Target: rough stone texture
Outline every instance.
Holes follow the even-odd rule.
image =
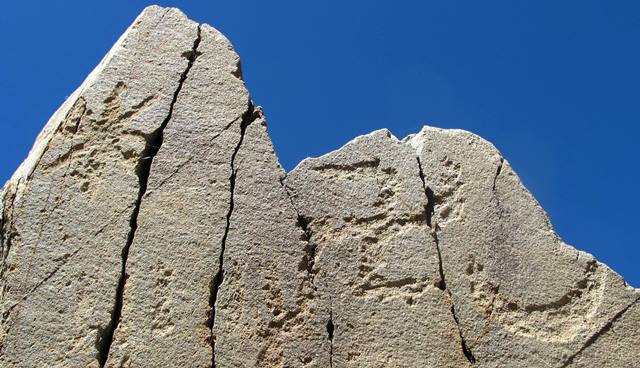
[[[469,132],[428,128],[401,141],[384,129],[358,138],[322,157],[304,160],[287,176],[281,168],[268,135],[264,115],[251,101],[242,79],[239,60],[228,40],[213,28],[188,20],[179,10],[152,7],[145,10],[82,85],[48,121],[26,160],[0,191],[0,286],[0,367],[158,367],[635,367],[639,358],[640,293],[590,255],[564,244],[553,230],[546,215],[493,145]]]
[[[181,54],[191,49],[197,29],[178,11],[154,7],[146,10],[135,22],[78,90],[73,94],[48,123],[27,160],[4,188],[3,207],[1,286],[2,326],[0,330],[0,366],[40,367],[49,366],[98,366],[97,350],[110,323],[120,272],[122,250],[127,242],[131,214],[135,207],[139,185],[135,167],[145,147],[145,141],[166,117],[181,74],[189,62]]]
[[[308,249],[304,232],[297,224],[296,212],[281,182],[285,172],[280,166],[267,133],[265,122],[261,112],[255,111],[252,123],[248,126],[234,162],[235,184],[229,230],[224,255],[224,274],[218,295],[214,325],[214,335],[216,339],[216,361],[220,367],[289,367],[300,366],[327,367],[329,360],[329,344],[326,338],[325,315],[321,313],[312,273],[307,269]]]
[[[566,362],[564,366],[569,367],[602,367],[606,368],[621,367],[634,367],[638,365],[638,341],[640,341],[640,329],[637,328],[640,323],[640,306],[637,301],[627,308],[618,311],[612,320],[607,324],[602,327],[598,334],[592,335],[583,346],[583,348],[574,353]]]
[[[509,164],[490,143],[469,132],[426,127],[418,134],[405,140],[416,149],[430,197],[431,222],[439,241],[444,271],[447,276],[447,286],[453,297],[456,312],[467,346],[479,365],[490,367],[562,366],[593,337],[597,335],[619,312],[638,300],[640,293],[628,287],[620,277],[588,254],[576,250],[563,243],[554,232],[544,211],[521,183]],[[640,352],[637,348],[628,353],[637,357]]]
[[[414,151],[407,145],[401,143],[385,129],[354,140],[338,151],[316,159],[306,159],[288,176],[286,183],[315,249],[313,269],[318,290],[328,304],[329,314],[333,326],[332,355],[334,366],[356,367],[365,366],[450,366],[462,367],[468,364],[460,347],[460,337],[451,312],[451,304],[447,294],[440,287],[439,261],[435,242],[428,229],[424,206],[427,202]]]
[[[249,107],[249,96],[238,76],[238,59],[226,39],[210,27],[202,26],[192,36],[194,60],[176,97],[171,117],[163,131],[162,138],[153,143],[159,149],[150,168],[147,187],[141,200],[137,224],[127,259],[121,320],[116,331],[108,362],[110,367],[123,365],[156,367],[166,364],[173,366],[209,366],[212,360],[209,296],[213,280],[218,269],[218,257],[225,232],[231,194],[230,181],[232,156],[241,139],[241,125]]]

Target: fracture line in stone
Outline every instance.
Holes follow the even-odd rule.
[[[496,174],[494,177],[492,188],[492,189],[495,193],[497,180],[501,172],[504,162],[504,158],[500,157],[500,162],[497,168]]]
[[[426,185],[423,169],[419,157],[416,157],[418,165],[420,179],[421,179],[427,200],[427,204],[425,207],[425,220],[427,224],[431,229],[431,234],[436,246],[439,268],[439,275],[440,279],[437,287],[448,294],[451,304],[451,313],[458,329],[463,353],[467,359],[471,364],[475,364],[476,360],[474,355],[467,345],[463,335],[459,320],[456,314],[454,300],[450,290],[447,289],[441,251],[437,232],[438,225],[432,223],[432,218],[435,211],[434,207],[435,203],[435,199],[433,191]]]
[[[614,324],[619,319],[640,300],[640,296],[631,303],[621,310],[611,319],[597,331],[592,335],[590,336],[579,350],[570,356],[560,368],[564,368],[569,366],[573,363],[574,359],[584,351],[596,341],[604,334],[609,331]]]
[[[176,89],[174,92],[167,115],[158,128],[146,138],[146,144],[137,165],[136,170],[139,181],[139,190],[137,200],[130,219],[130,229],[126,243],[122,250],[122,258],[120,275],[116,293],[116,298],[109,324],[99,332],[96,344],[98,351],[98,359],[100,367],[104,367],[108,358],[110,348],[112,344],[114,333],[117,328],[120,321],[122,311],[124,290],[127,278],[126,267],[130,248],[133,242],[138,225],[138,217],[143,198],[146,192],[152,164],[154,158],[158,153],[163,142],[163,134],[164,130],[172,118],[174,107],[189,72],[197,58],[201,54],[197,51],[201,38],[201,34],[200,27],[198,27],[197,36],[192,49],[181,55],[189,60],[187,66],[181,75]]]
[[[316,270],[314,270],[315,262],[315,257],[317,249],[317,245],[311,242],[312,231],[309,227],[310,219],[306,218],[300,214],[293,200],[289,189],[284,182],[286,175],[280,179],[280,185],[284,188],[293,209],[296,214],[296,225],[300,227],[304,233],[305,249],[305,259],[304,261],[306,270],[309,275],[315,291],[315,286],[314,282]]]
[[[36,291],[43,285],[49,281],[66,263],[82,249],[80,247],[74,251],[62,257],[63,262],[58,266],[44,278],[39,282],[26,294],[17,302],[5,310],[2,314],[2,320],[5,322],[13,310],[13,309],[28,299],[28,297]]]
[[[161,187],[169,180],[175,176],[180,170],[193,160],[195,156],[191,156],[181,164],[176,168],[175,168],[173,172],[163,179],[154,187],[151,189],[154,190],[158,189]],[[221,131],[216,134],[210,139],[209,143],[211,143],[220,136],[227,130],[235,123],[239,120],[242,119],[242,115],[228,123]]]
[[[327,323],[327,329],[328,337],[330,344],[330,353],[329,357],[330,367],[332,368],[333,366],[333,360],[334,344],[333,346],[334,334],[335,326],[333,322],[333,305],[331,297],[329,297],[330,301],[330,310],[329,319]]]
[[[232,154],[230,164],[231,168],[230,183],[230,198],[229,209],[226,218],[226,224],[221,243],[219,258],[219,265],[218,270],[211,283],[211,287],[209,299],[209,303],[210,311],[207,325],[210,330],[210,335],[209,340],[212,351],[212,368],[216,368],[215,341],[215,337],[213,332],[216,310],[216,306],[219,290],[224,278],[224,255],[226,247],[226,241],[228,236],[232,214],[234,209],[234,196],[237,172],[235,165],[235,159],[244,139],[247,127],[255,120],[254,107],[250,100],[247,111],[243,114],[240,126],[240,138]]]
[[[11,215],[10,217],[10,208],[13,212],[14,203],[16,195],[15,190],[8,186],[4,194],[3,203],[2,215],[0,219],[0,244],[2,248],[2,252],[1,256],[2,264],[0,271],[0,278],[4,278],[5,263],[11,248],[12,242],[12,235],[13,220]]]

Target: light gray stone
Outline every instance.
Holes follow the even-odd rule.
[[[450,296],[442,289],[437,248],[426,222],[425,207],[427,200],[414,150],[399,141],[386,130],[380,130],[352,141],[339,150],[316,159],[306,159],[288,175],[286,183],[315,249],[313,268],[315,282],[324,301],[326,318],[331,320],[333,330],[332,349],[333,366],[356,367],[379,367],[388,366],[421,367],[465,366],[470,365],[462,352],[459,332],[452,311]]]
[[[480,367],[532,367],[561,366],[622,310],[638,300],[640,293],[626,285],[620,277],[590,255],[564,244],[554,232],[544,211],[521,183],[509,164],[490,143],[469,132],[425,127],[421,132],[405,140],[417,150],[430,199],[431,224],[438,238],[447,285],[452,294],[456,312],[467,346]],[[637,349],[627,353],[631,356],[639,356]]]
[[[3,366],[223,366],[326,366],[330,355],[324,320],[318,312],[312,276],[306,268],[308,247],[303,230],[297,225],[297,215],[281,181],[284,176],[268,136],[262,112],[254,108],[242,80],[239,59],[228,40],[213,28],[192,22],[176,9],[147,8],[110,54],[124,60],[115,65],[108,57],[73,98],[76,104],[64,103],[65,117],[53,116],[63,128],[46,127],[32,154],[25,164],[35,168],[19,171],[3,189],[3,259],[3,312]],[[19,270],[34,279],[29,293],[12,297],[22,281]],[[51,272],[31,275],[32,263],[55,263]],[[33,236],[22,223],[32,217],[45,224]],[[49,203],[31,189],[53,194],[60,211],[51,210]],[[38,242],[30,237],[42,235],[48,241],[39,245],[40,253],[28,253]],[[153,46],[157,53],[140,60],[132,57]],[[59,171],[48,170],[49,155],[54,158]],[[91,242],[72,247],[76,238]],[[22,201],[32,204],[21,213]],[[21,184],[23,196],[14,201]],[[53,343],[39,332],[57,339]],[[56,312],[50,320],[47,314],[50,309]],[[21,316],[41,317],[25,321]],[[62,233],[59,241],[53,228]],[[48,181],[42,190],[40,181]]]
[[[308,269],[309,251],[304,232],[297,224],[296,212],[281,182],[284,172],[278,162],[267,132],[262,112],[256,109],[251,125],[247,125],[245,135],[234,161],[235,183],[233,199],[233,210],[230,214],[229,229],[224,256],[224,276],[220,285],[213,328],[216,341],[216,363],[221,367],[325,367],[329,365],[330,348],[325,329],[326,322],[325,315],[319,313],[322,307],[315,285],[312,272]]]
[[[401,141],[384,129],[356,138],[340,149],[318,158],[306,159],[286,176],[274,152],[262,110],[254,106],[242,79],[239,58],[228,40],[212,27],[189,20],[178,10],[151,6],[142,13],[93,72],[48,121],[26,160],[0,191],[0,367],[484,367],[634,367],[639,358],[640,292],[590,255],[565,245],[555,233],[547,216],[494,146],[470,132],[427,127]]]
[[[99,348],[111,319],[122,259],[121,254],[129,232],[129,221],[136,202],[139,184],[135,169],[140,155],[144,150],[146,137],[159,127],[166,116],[181,74],[189,62],[181,54],[191,49],[197,27],[176,10],[151,7],[144,11],[82,85],[53,116],[39,137],[27,160],[5,186],[4,194],[1,284],[2,325],[0,331],[0,366],[38,367],[49,366],[98,366]]]
[[[565,362],[564,367],[601,367],[605,368],[624,367],[634,367],[638,365],[638,341],[640,341],[640,303],[637,301],[627,307],[617,312],[615,316],[606,324],[600,328],[597,333],[590,336],[581,349],[572,354]]]
[[[211,366],[212,360],[210,309],[209,304],[211,285],[218,269],[218,257],[225,232],[231,194],[230,181],[232,156],[241,139],[241,125],[249,112],[249,97],[242,81],[238,77],[238,58],[227,40],[210,26],[193,24],[198,30],[193,34],[191,54],[192,65],[183,75],[184,80],[176,96],[171,115],[160,135],[149,144],[158,148],[148,170],[148,183],[139,202],[140,211],[136,218],[137,227],[130,243],[122,287],[122,311],[109,355],[108,366],[180,366],[191,365],[199,367]]]

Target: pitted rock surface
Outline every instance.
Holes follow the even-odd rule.
[[[285,174],[272,147],[263,110],[253,104],[243,80],[239,58],[229,41],[213,27],[191,21],[177,9],[152,6],[145,9],[96,68],[45,125],[27,158],[1,191],[0,367],[635,367],[640,357],[640,291],[629,286],[606,265],[564,243],[555,233],[544,210],[522,184],[508,162],[492,144],[469,132],[428,127],[400,141],[385,129],[359,137],[323,157],[307,159]]]

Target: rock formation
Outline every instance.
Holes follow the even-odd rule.
[[[468,132],[424,127],[420,133],[399,140],[384,129],[355,139],[336,152],[303,161],[286,175],[273,150],[262,111],[253,105],[243,81],[238,57],[227,39],[212,27],[188,20],[178,9],[147,7],[99,65],[47,123],[25,162],[1,190],[0,367],[634,367],[640,357],[640,294],[605,265],[560,241],[547,216],[492,144]]]

